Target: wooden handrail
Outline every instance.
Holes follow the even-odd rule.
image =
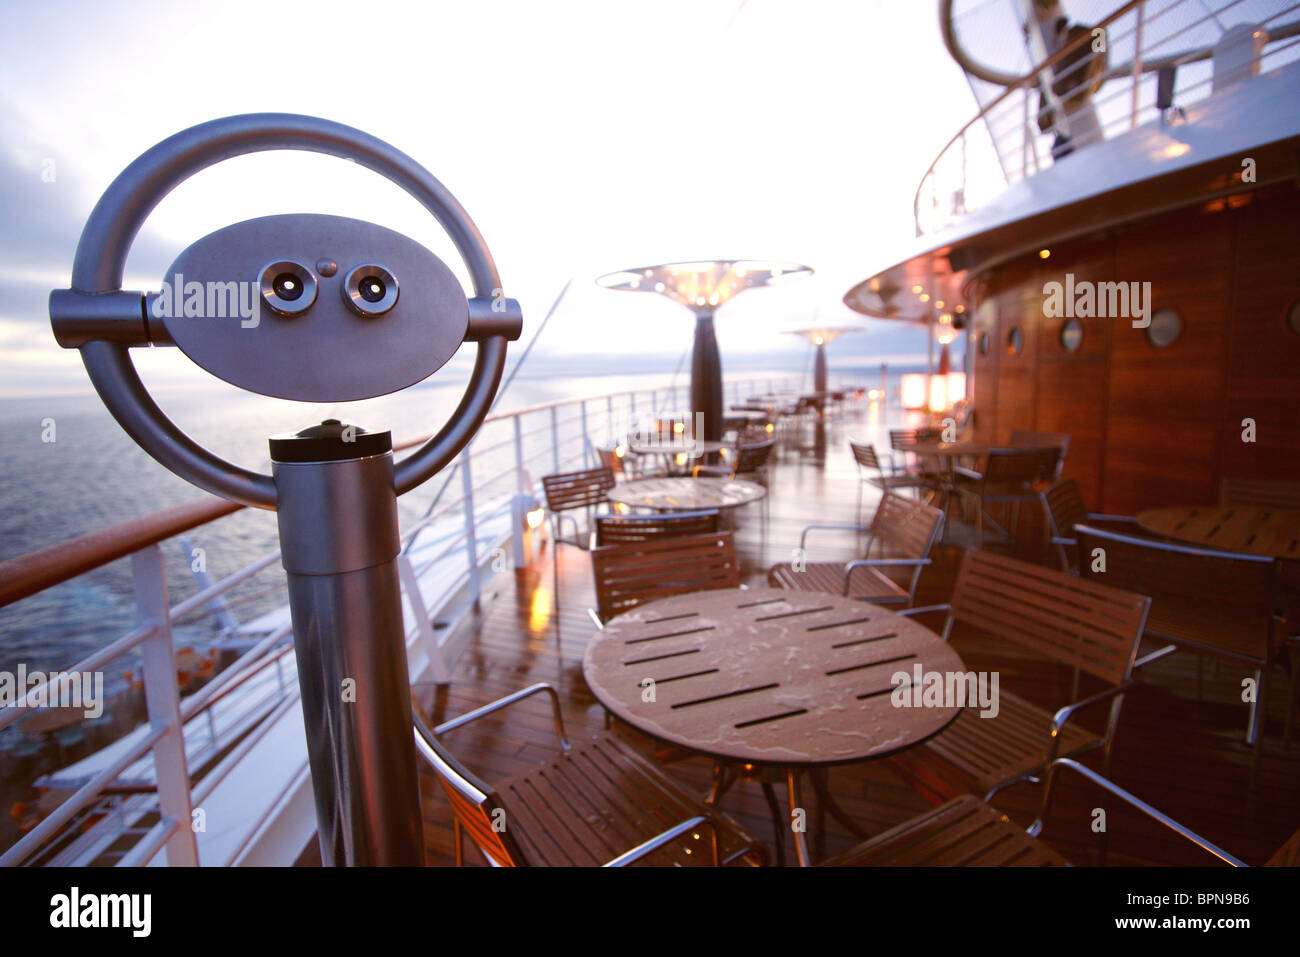
[[[0,608],[182,533],[247,507],[215,496],[208,495],[175,506],[132,519],[0,562]],[[596,396],[585,399],[564,399],[490,416],[486,421],[496,421],[556,406],[595,400],[606,396]],[[402,451],[423,444],[430,435],[394,442],[394,451]],[[630,390],[609,395],[617,397],[647,390]]]
[[[213,496],[206,496],[102,529],[0,563],[0,608],[59,583],[241,509],[242,505]]]

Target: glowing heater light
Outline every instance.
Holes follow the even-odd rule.
[[[543,522],[545,518],[545,510],[541,506],[526,513],[526,521],[529,528],[534,529],[538,528]]]
[[[926,394],[927,390],[926,381],[926,375],[919,373],[908,373],[901,376],[900,392],[903,409],[912,410],[923,410],[926,406]]]

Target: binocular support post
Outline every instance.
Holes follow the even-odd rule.
[[[272,473],[279,495],[278,519],[283,565],[286,571],[303,711],[317,814],[320,851],[324,865],[423,865],[422,823],[413,739],[410,730],[411,700],[397,562],[400,546],[390,433],[364,432],[329,419],[319,427],[271,440]]]

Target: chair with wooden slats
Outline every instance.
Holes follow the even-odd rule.
[[[714,465],[706,464],[693,466],[692,477],[721,477],[734,480],[743,477],[750,478],[765,486],[767,482],[766,472],[768,461],[776,443],[775,439],[770,438],[754,444],[738,443],[735,449],[731,450],[728,462]]]
[[[1070,863],[1041,838],[1050,810],[1054,787],[1061,771],[1068,769],[1084,777],[1188,841],[1235,868],[1246,864],[1094,771],[1069,758],[1061,758],[1051,763],[1038,818],[1025,830],[1002,813],[971,795],[962,795],[889,830],[825,862],[824,866],[1065,866]],[[1285,863],[1286,845],[1269,863]]]
[[[720,513],[716,510],[644,515],[601,515],[595,517],[595,547],[634,544],[674,536],[714,533],[720,531]]]
[[[939,509],[888,491],[883,494],[871,523],[866,526],[851,524],[815,524],[804,528],[800,541],[800,552],[804,560],[776,565],[768,571],[768,582],[774,587],[806,591],[822,591],[880,604],[907,604],[914,600],[922,569],[930,563],[929,553],[942,532],[944,517]],[[868,539],[863,558],[848,562],[807,562],[807,538],[814,530],[847,530],[868,532]],[[901,582],[885,572],[891,570],[900,573]]]
[[[1091,675],[1108,686],[1097,694],[1072,701],[1052,711],[1001,689],[997,715],[981,718],[979,706],[966,706],[949,726],[921,746],[890,759],[891,766],[934,804],[968,791],[989,798],[1004,787],[1020,781],[1037,782],[1043,769],[1058,756],[1075,756],[1101,748],[1107,768],[1125,691],[1131,687],[1134,661],[1151,602],[1147,597],[993,553],[971,550],[964,556],[949,604],[902,611],[903,616],[947,609],[943,635],[946,639],[955,625],[973,628],[1030,653]],[[1096,734],[1071,720],[1079,710],[1106,703],[1111,705],[1104,731]]]
[[[1130,530],[1137,530],[1136,520],[1133,516],[1108,515],[1088,511],[1074,479],[1060,479],[1042,493],[1043,502],[1048,519],[1048,530],[1051,543],[1056,546],[1062,570],[1077,571],[1076,557],[1077,551],[1074,530],[1076,525],[1123,524]]]
[[[1058,448],[1060,453],[1057,457],[1044,457],[1044,465],[1051,464],[1051,474],[1044,474],[1043,478],[1048,481],[1054,481],[1060,478],[1071,439],[1071,434],[1026,430],[1013,430],[1008,441],[1009,447],[1025,449],[1032,448]]]
[[[456,866],[463,865],[463,838],[467,835],[492,866],[624,866],[640,862],[670,865],[766,864],[765,850],[729,818],[691,794],[611,734],[599,733],[587,744],[570,745],[565,732],[557,694],[548,684],[537,684],[430,729],[417,712],[414,716],[416,749],[437,778],[452,807]],[[447,733],[541,692],[550,697],[560,752],[494,787],[467,770],[441,741]]]
[[[882,459],[872,444],[858,443],[850,440],[849,445],[858,468],[860,480],[884,491],[891,491],[899,489],[927,489],[933,494],[936,486],[931,479],[914,472],[910,473],[896,470],[891,459]]]
[[[553,532],[552,554],[554,579],[558,593],[558,545],[562,542],[587,550],[590,546],[590,528],[584,540],[581,526],[574,516],[566,513],[583,510],[588,513],[606,504],[609,491],[615,487],[616,481],[614,473],[609,467],[602,466],[597,468],[545,476],[542,480],[547,504],[547,511],[551,519]],[[563,522],[567,519],[572,524],[574,535],[571,540],[562,537]]]
[[[639,542],[598,547],[591,552],[598,608],[593,612],[598,628],[614,616],[646,602],[678,594],[713,589],[736,588],[741,585],[732,532],[661,537]]]
[[[898,429],[889,431],[890,449],[900,457],[898,472],[916,474],[937,480],[946,470],[943,460],[933,456],[923,456],[915,454],[915,446],[919,443],[940,441],[943,435],[942,429],[933,427],[923,427],[911,429]]]
[[[962,502],[974,502],[977,543],[982,547],[984,540],[984,526],[986,519],[1003,535],[1014,539],[1019,506],[1024,502],[1041,503],[1040,494],[1035,487],[1054,478],[1062,451],[1054,445],[1032,448],[1011,448],[991,449],[986,456],[979,471],[958,467],[954,469],[955,491]],[[1013,506],[1012,521],[1009,529],[1004,529],[987,514],[986,509],[991,504],[1009,504]]]
[[[1252,744],[1251,779],[1256,777],[1262,742],[1268,672],[1273,664],[1282,664],[1287,638],[1297,631],[1278,612],[1277,564],[1271,558],[1196,548],[1163,541],[1125,536],[1083,525],[1076,527],[1081,576],[1145,594],[1153,601],[1145,632],[1154,638],[1206,654],[1251,665],[1256,673],[1256,697],[1250,704],[1247,739]],[[1293,682],[1287,712],[1295,707]]]
[[[1300,511],[1300,482],[1295,482],[1233,478],[1222,478],[1220,485],[1220,506],[1225,507],[1238,506],[1242,507],[1279,509],[1289,511]]]

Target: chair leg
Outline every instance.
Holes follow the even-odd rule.
[[[1267,666],[1257,670],[1257,685],[1256,700],[1252,703],[1251,718],[1251,728],[1253,749],[1250,766],[1250,787],[1255,789],[1258,779],[1258,770],[1262,753],[1262,748],[1264,736],[1264,728],[1267,718],[1267,712],[1265,694],[1265,688],[1267,681]]]
[[[1284,726],[1284,739],[1289,747],[1292,738],[1294,723],[1294,715],[1297,703],[1297,692],[1300,688],[1300,655],[1292,655],[1290,660],[1291,668],[1291,677],[1288,696],[1287,708]]]
[[[454,836],[455,866],[459,868],[463,866],[463,834],[459,819],[454,819],[453,824]]]

